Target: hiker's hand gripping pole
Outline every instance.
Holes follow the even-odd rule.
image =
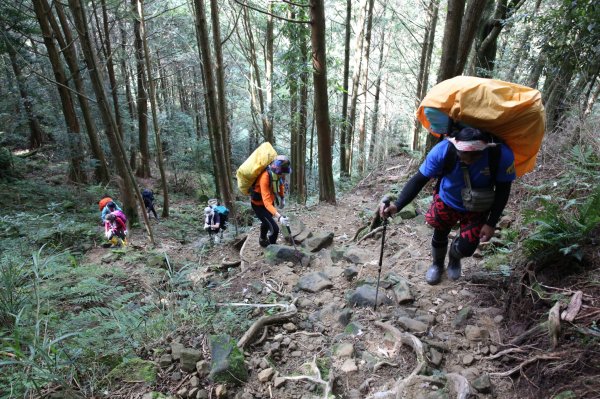
[[[378,280],[377,278],[376,292],[374,308],[374,312],[377,310],[378,298],[378,293],[380,282],[384,250],[384,245],[385,239],[386,229],[388,222],[388,218],[384,216],[383,219],[383,224],[382,237],[380,253],[379,261]],[[384,209],[390,206],[390,199],[387,197],[383,197],[382,202],[384,205]]]

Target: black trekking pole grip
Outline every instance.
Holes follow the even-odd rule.
[[[383,218],[383,222],[382,239],[380,251],[379,263],[378,276],[376,288],[376,294],[375,298],[374,311],[378,310],[377,309],[378,299],[378,293],[380,282],[384,250],[384,246],[386,230],[388,222],[387,218]],[[387,196],[381,199],[387,209],[390,204],[390,200]]]

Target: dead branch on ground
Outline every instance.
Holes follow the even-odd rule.
[[[538,355],[524,361],[517,366],[511,369],[504,372],[497,372],[488,374],[491,376],[500,377],[508,377],[517,372],[522,370],[526,366],[532,363],[542,360],[557,360],[566,354],[564,353],[557,353],[550,355]]]
[[[324,386],[323,398],[325,399],[329,398],[329,395],[332,391],[334,379],[334,374],[331,370],[328,381],[323,380],[319,369],[316,363],[316,354],[313,358],[312,362],[307,364],[310,368],[309,372],[312,372],[314,376],[310,375],[286,376],[280,377],[286,380],[296,381],[301,380],[306,380],[314,383],[319,384]]]
[[[297,313],[297,309],[295,305],[291,303],[286,311],[274,315],[268,316],[263,316],[253,323],[253,324],[243,335],[238,342],[238,347],[243,350],[247,344],[248,345],[253,337],[265,326],[277,323],[288,320]]]
[[[365,235],[359,240],[357,241],[357,245],[364,240],[375,235],[377,233],[383,230],[383,226],[379,226],[381,227],[376,228]]]

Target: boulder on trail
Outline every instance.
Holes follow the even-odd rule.
[[[244,355],[238,347],[235,340],[225,334],[215,335],[210,337],[211,363],[211,369],[209,377],[213,382],[220,383],[228,383],[233,385],[237,385],[248,380],[248,372],[244,360]]]
[[[305,240],[302,245],[307,250],[310,252],[316,252],[331,245],[333,243],[334,233],[331,232],[327,233],[319,233],[315,234],[311,237]]]
[[[265,248],[264,253],[267,261],[272,264],[277,264],[287,262],[298,263],[305,267],[309,264],[312,256],[308,254],[300,249],[297,250],[292,247],[274,244],[272,244]]]
[[[348,303],[352,306],[367,307],[375,306],[376,287],[369,285],[362,285],[349,295]],[[377,306],[384,305],[388,305],[392,303],[391,299],[386,296],[386,291],[380,288],[377,297]]]
[[[315,293],[325,289],[333,286],[332,282],[329,279],[325,273],[321,272],[315,272],[301,277],[296,286],[300,289],[308,292]]]
[[[353,246],[349,248],[344,252],[343,258],[348,261],[355,264],[363,264],[367,263],[376,259],[376,254],[372,251]]]

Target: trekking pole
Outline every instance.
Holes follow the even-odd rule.
[[[378,310],[377,309],[378,299],[378,292],[380,283],[380,279],[382,267],[384,250],[384,245],[385,239],[386,229],[388,222],[387,218],[383,218],[383,223],[382,238],[380,251],[378,277],[376,288],[376,294],[375,298],[374,311]],[[382,200],[386,208],[390,206],[390,202],[389,198],[385,197]]]
[[[298,252],[291,230],[289,225],[287,225],[286,228],[288,232],[289,236],[290,234],[290,239],[296,252]]]

